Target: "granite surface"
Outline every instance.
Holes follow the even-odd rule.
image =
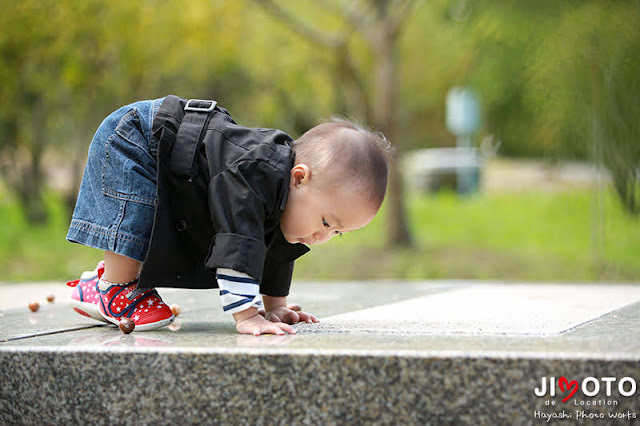
[[[386,317],[384,326],[364,326],[367,309],[391,303],[440,297],[449,292],[472,291],[492,283],[438,281],[432,282],[385,282],[295,283],[291,299],[322,318],[320,324],[296,326],[297,335],[256,337],[237,335],[232,321],[220,312],[216,291],[161,291],[166,302],[180,304],[183,313],[170,327],[150,332],[123,335],[118,329],[79,316],[58,300],[33,313],[24,307],[5,309],[0,319],[0,424],[152,424],[504,424],[542,424],[548,421],[563,424],[640,424],[639,391],[629,396],[631,381],[640,381],[640,304],[630,297],[627,304],[605,313],[600,312],[569,330],[545,335],[509,334],[485,334],[481,331],[433,333],[433,323],[413,323],[408,330],[403,322],[408,316],[401,303],[396,317]],[[538,396],[534,391],[549,377],[554,377],[555,395]],[[340,317],[362,310],[365,317],[341,321]],[[551,287],[540,286],[540,295],[551,294]],[[566,389],[560,389],[560,377],[566,378]],[[585,292],[593,291],[594,285],[584,284]],[[608,288],[598,285],[604,298]],[[639,286],[629,285],[631,295]],[[563,401],[575,388],[576,394]]]

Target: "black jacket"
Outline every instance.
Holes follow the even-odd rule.
[[[295,158],[290,146],[291,137],[282,131],[271,129],[247,128],[236,124],[226,110],[216,106],[213,101],[190,101],[169,95],[163,102],[153,122],[152,133],[159,140],[158,163],[158,202],[149,250],[141,274],[140,283],[142,287],[217,288],[215,268],[228,268],[246,273],[261,282],[260,293],[272,296],[286,296],[289,292],[294,260],[310,250],[302,244],[290,244],[283,237],[279,224],[288,196],[290,172]]]

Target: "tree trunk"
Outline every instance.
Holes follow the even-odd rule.
[[[372,117],[371,122],[376,129],[384,133],[387,138],[396,145],[398,152],[401,145],[397,139],[394,119],[396,90],[396,41],[399,27],[410,11],[411,2],[404,2],[404,13],[394,13],[394,2],[387,0],[372,0],[369,5],[375,19],[370,25],[368,21],[369,13],[362,14],[347,12],[347,16],[352,18],[354,25],[367,39],[374,57],[373,96],[369,96],[364,83],[349,60],[348,33],[339,38],[314,30],[271,0],[255,0],[275,17],[313,44],[334,50],[336,57],[334,74],[335,86],[336,108],[340,111],[360,106],[367,121]],[[392,167],[388,187],[388,244],[395,246],[412,247],[412,242],[407,223],[404,201],[403,183],[398,167]],[[356,94],[355,99],[350,99],[352,92]]]
[[[379,27],[376,33],[379,39],[377,44],[378,48],[374,52],[375,57],[374,72],[374,93],[373,102],[374,126],[386,136],[396,147],[400,148],[397,138],[395,120],[396,75],[395,37],[388,21],[382,17],[378,22]],[[387,235],[388,243],[393,246],[409,247],[413,245],[407,224],[406,213],[404,203],[404,187],[399,168],[395,165],[391,168],[388,192],[388,224]]]
[[[33,130],[28,162],[23,167],[19,184],[19,198],[22,209],[29,224],[41,224],[46,223],[49,217],[48,211],[45,204],[43,194],[43,187],[44,179],[42,169],[42,158],[45,144],[43,140],[44,136],[44,124],[45,120],[44,101],[38,98],[34,106],[31,124],[33,126]]]
[[[23,183],[19,194],[19,198],[23,212],[28,223],[33,225],[46,223],[48,219],[48,212],[43,198],[41,162],[39,158],[33,155],[31,164],[26,165],[23,171]]]
[[[638,189],[637,178],[635,175],[634,170],[626,170],[619,168],[609,168],[612,170],[614,186],[622,203],[624,210],[629,214],[636,217],[640,216],[640,204],[638,198]]]
[[[71,221],[72,215],[75,208],[78,192],[83,174],[86,156],[86,152],[85,147],[88,145],[82,133],[77,132],[73,139],[72,146],[73,151],[70,156],[71,162],[71,169],[72,173],[71,180],[71,186],[68,191],[64,196],[64,201],[69,221]]]

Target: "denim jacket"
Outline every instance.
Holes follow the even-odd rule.
[[[304,244],[288,244],[280,230],[279,221],[286,204],[289,188],[290,171],[294,162],[294,155],[290,146],[291,137],[280,130],[242,127],[236,124],[227,111],[211,101],[189,101],[171,95],[166,97],[153,121],[152,134],[159,140],[157,205],[149,250],[141,273],[140,282],[142,287],[217,288],[215,274],[216,268],[228,268],[248,274],[261,283],[260,293],[271,296],[286,296],[289,292],[294,260],[310,250]]]

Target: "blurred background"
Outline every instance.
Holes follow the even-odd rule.
[[[636,0],[394,0],[319,0],[298,2],[246,0],[189,1],[167,0],[3,0],[0,39],[0,278],[1,282],[76,279],[81,271],[92,269],[103,253],[64,241],[92,134],[106,115],[126,103],[174,94],[187,98],[215,99],[245,126],[281,128],[294,137],[334,114],[346,115],[384,133],[396,145],[398,158],[385,204],[370,226],[317,247],[297,263],[294,279],[476,279],[569,281],[640,281],[640,1]]]

